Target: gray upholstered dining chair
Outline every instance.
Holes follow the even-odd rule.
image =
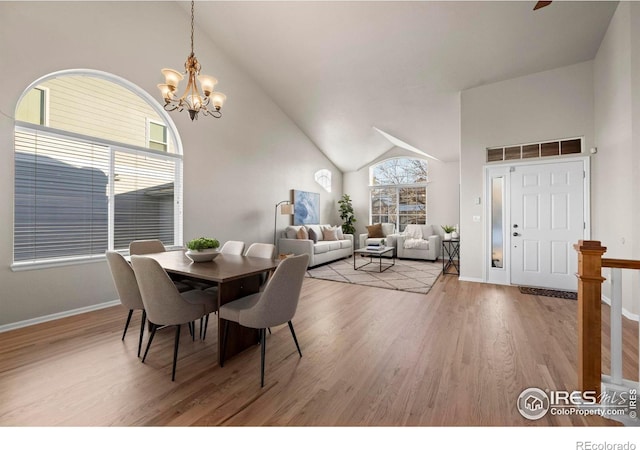
[[[160,239],[148,239],[146,240],[135,240],[130,242],[129,247],[129,251],[130,255],[144,255],[154,253],[161,253],[166,251],[166,248]],[[184,292],[196,288],[188,280],[178,281],[180,280],[172,280],[180,292]]]
[[[140,356],[146,318],[146,313],[134,272],[132,268],[122,255],[114,251],[107,251],[106,256],[113,280],[121,302],[128,310],[128,314],[124,329],[122,336],[122,340],[124,340],[134,310],[141,310],[142,314],[137,355]]]
[[[276,249],[275,245],[266,243],[252,243],[249,247],[245,253],[245,256],[258,257],[263,258],[274,259],[275,257]]]
[[[265,329],[283,324],[287,322],[300,357],[302,354],[293,328],[292,319],[295,314],[309,258],[307,254],[292,256],[281,261],[266,285],[264,291],[249,295],[221,306],[219,312],[219,317],[225,320],[222,345],[221,367],[224,363],[225,349],[228,331],[229,321],[235,322],[243,326],[259,330],[261,346],[261,386],[264,387],[264,373],[266,342]]]
[[[225,254],[238,255],[242,255],[245,247],[245,243],[241,241],[226,241],[223,245],[220,250],[221,253]]]
[[[158,262],[152,258],[133,254],[131,261],[148,319],[151,324],[151,333],[141,362],[145,361],[158,326],[176,326],[172,375],[172,381],[175,380],[177,358],[181,325],[186,324],[192,324],[195,320],[200,319],[217,310],[217,298],[213,295],[204,291],[196,289],[180,293],[168,275]]]
[[[153,253],[158,253],[165,252],[166,248],[161,240],[155,239],[148,239],[146,240],[137,240],[131,241],[129,245],[129,249],[130,255],[143,255]]]
[[[245,252],[245,256],[271,259],[275,259],[276,249],[275,245],[266,243],[254,243],[249,246],[247,251]],[[268,273],[262,273],[260,280],[261,290],[263,289],[268,277]]]

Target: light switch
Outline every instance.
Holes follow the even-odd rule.
[[[481,203],[481,197],[477,197],[475,198],[474,199],[474,204],[476,205],[480,205]]]
[[[481,220],[480,216],[476,216],[478,215],[474,216],[473,217],[473,222],[480,222],[480,218]]]

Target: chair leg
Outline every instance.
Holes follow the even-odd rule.
[[[196,340],[195,339],[195,327],[194,322],[188,322],[189,332],[192,338],[192,341]]]
[[[201,338],[203,341],[206,337],[207,327],[208,329],[209,314],[207,314],[204,319],[204,330],[202,327],[202,318],[201,321]]]
[[[128,313],[128,314],[122,337],[121,340],[124,340],[129,324],[133,313],[133,311],[131,308]]]
[[[144,363],[150,347],[153,339],[155,335],[157,329],[157,325],[153,324],[154,323],[149,322],[149,324],[151,328],[151,334],[150,334],[148,342],[142,361]]]
[[[261,340],[261,387],[264,387],[264,373],[265,361],[266,339],[266,332],[265,328],[260,330]]]
[[[293,326],[291,321],[289,321],[288,324],[292,335],[300,357],[302,357],[302,354],[297,340]]]
[[[139,340],[138,351],[137,356],[140,357],[141,350],[143,339],[144,329],[146,322],[146,310],[143,309],[142,312],[141,324],[140,329]]]
[[[224,365],[226,349],[226,344],[228,333],[229,322],[230,321],[226,320],[224,322],[224,326],[222,339],[220,363],[221,367],[225,366]]]
[[[180,335],[181,325],[177,325],[176,327],[176,331],[174,349],[173,365],[172,372],[172,381],[175,381],[175,376],[177,359],[179,342]]]

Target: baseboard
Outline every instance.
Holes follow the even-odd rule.
[[[485,283],[485,281],[484,280],[480,278],[468,277],[460,276],[459,279],[461,281],[473,282],[480,283]]]
[[[630,312],[623,307],[622,310],[622,315],[628,319],[637,322],[639,322],[640,317],[638,314],[634,314]],[[611,306],[611,299],[603,295],[602,296],[602,301],[608,305]]]
[[[120,304],[120,299],[107,302],[71,310],[35,318],[0,326],[0,333],[25,327],[55,320],[76,315],[98,310],[118,305]]]

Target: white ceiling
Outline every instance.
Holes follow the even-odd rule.
[[[460,132],[459,91],[469,88],[593,59],[618,2],[600,2],[554,1],[550,6],[533,12],[534,1],[460,2],[456,1],[294,2],[233,2],[196,2],[195,13],[198,27],[212,38],[216,45],[247,72],[335,165],[344,172],[358,169],[395,146],[373,127],[445,162],[458,159]],[[207,62],[213,68],[208,73],[215,76],[215,63]],[[188,12],[190,4],[181,4]]]

